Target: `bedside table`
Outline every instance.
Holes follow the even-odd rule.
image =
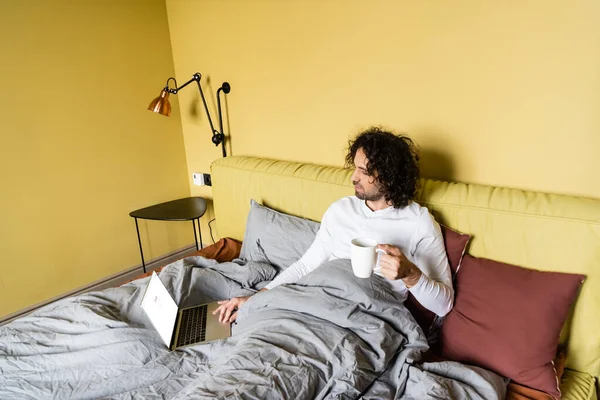
[[[146,272],[146,268],[143,253],[138,224],[137,220],[142,219],[168,221],[192,221],[196,245],[196,249],[199,250],[198,241],[198,237],[196,231],[196,219],[198,222],[198,232],[200,236],[200,243],[202,243],[202,239],[200,227],[200,219],[206,211],[206,202],[204,198],[200,197],[188,197],[154,205],[130,212],[129,215],[135,219],[137,235],[144,273]]]

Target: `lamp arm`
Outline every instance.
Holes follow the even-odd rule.
[[[196,80],[197,84],[202,100],[208,119],[213,135],[213,137],[217,134],[219,134],[219,132],[215,130],[207,105],[199,80]]]
[[[169,78],[174,80],[175,82],[176,87],[172,89],[170,88],[169,87],[169,92],[173,94],[176,94],[182,89],[194,81],[199,82],[201,78],[201,76],[199,73],[195,73],[192,78],[177,88],[177,84],[174,78]],[[167,83],[168,85],[168,80]]]
[[[222,147],[223,157],[226,157],[226,152],[224,140],[223,121],[222,115],[222,111],[220,97],[220,92],[223,91],[223,87],[220,87],[217,91],[216,98],[217,96],[218,114],[219,122],[219,126],[221,134],[223,134],[223,138]]]
[[[165,90],[166,90],[171,93],[176,93],[176,90],[175,92],[171,89],[169,87],[169,81],[174,81],[175,88],[177,88],[177,82],[175,78],[173,77],[169,77],[171,78],[168,78],[165,88]]]
[[[229,93],[230,87],[228,83],[224,82],[217,92],[218,114],[219,119],[220,131],[217,131],[214,127],[212,120],[200,82],[201,74],[197,72],[193,76],[192,78],[177,88],[177,83],[173,77],[168,79],[166,89],[169,93],[176,94],[182,89],[191,83],[196,82],[199,90],[209,123],[212,133],[212,141],[217,147],[220,143],[222,146],[223,157],[226,157],[225,141],[225,137],[223,133],[223,127],[221,105],[219,94],[222,90],[225,93]],[[168,82],[172,79],[175,83],[176,88],[168,88]]]
[[[223,128],[222,111],[220,97],[220,92],[221,92],[223,88],[221,86],[217,91],[216,97],[217,97],[218,114],[219,120],[219,124],[220,132],[223,133]]]

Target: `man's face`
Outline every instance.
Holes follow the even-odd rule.
[[[368,161],[361,147],[356,152],[354,160],[355,169],[351,177],[351,180],[354,186],[356,197],[362,200],[375,201],[381,200],[384,196],[384,194],[380,189],[376,177],[368,174],[367,167]]]

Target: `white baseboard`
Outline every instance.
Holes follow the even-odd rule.
[[[24,316],[41,307],[61,299],[72,296],[92,291],[102,290],[106,288],[117,286],[134,278],[143,273],[143,266],[140,264],[117,273],[113,274],[84,286],[75,289],[52,298],[7,315],[0,318],[0,325],[5,324],[17,318]],[[193,244],[170,253],[166,254],[146,263],[146,271],[149,272],[183,257],[187,254],[196,251],[196,245]]]

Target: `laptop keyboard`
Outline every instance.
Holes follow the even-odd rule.
[[[206,337],[206,333],[207,311],[208,305],[203,305],[201,306],[183,310],[181,315],[182,321],[180,327],[177,343],[177,347],[196,343],[204,341]]]

